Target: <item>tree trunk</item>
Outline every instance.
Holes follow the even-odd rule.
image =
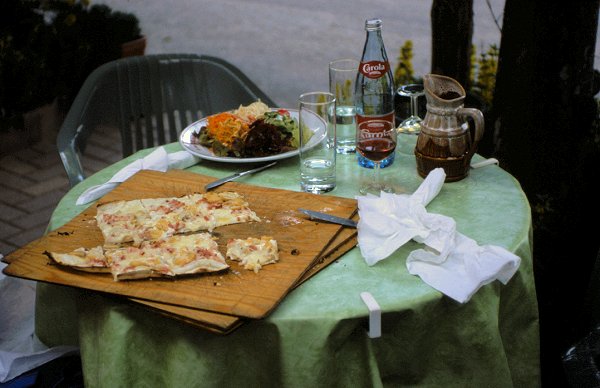
[[[473,29],[473,0],[433,0],[431,11],[432,43],[432,65],[431,72],[451,77],[457,80],[465,89],[469,88],[470,61]]]
[[[585,225],[597,225],[600,214],[595,186],[599,180],[598,106],[595,100],[593,60],[598,20],[599,0],[582,0],[575,2],[561,2],[506,0],[499,62],[492,114],[495,145],[496,154],[502,166],[519,180],[531,204],[534,224],[534,265],[540,312],[541,345],[543,381],[550,386],[561,386],[562,373],[561,356],[588,328],[582,318],[585,314],[583,303],[592,266],[599,249],[598,228]]]

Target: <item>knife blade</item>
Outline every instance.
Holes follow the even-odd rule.
[[[357,222],[347,218],[340,217],[325,213],[315,211],[301,208],[297,210],[309,216],[313,219],[316,219],[333,223],[339,224],[350,227],[357,228]]]
[[[207,191],[228,182],[246,175],[261,171],[274,165],[278,162],[274,161],[265,165],[249,170],[241,172],[236,173],[232,175],[216,180],[205,185],[205,190]]]

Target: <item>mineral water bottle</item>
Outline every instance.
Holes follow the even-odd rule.
[[[366,39],[361,60],[359,66],[355,87],[355,100],[357,125],[366,120],[378,118],[388,120],[394,123],[395,118],[394,109],[394,85],[392,72],[381,35],[382,23],[381,19],[370,19],[365,22]],[[373,168],[373,162],[358,154],[358,164],[364,167]],[[382,161],[380,167],[383,168],[393,163],[395,154],[393,153]]]

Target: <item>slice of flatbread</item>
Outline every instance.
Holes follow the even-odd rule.
[[[239,265],[244,266],[245,269],[252,270],[256,273],[265,265],[275,263],[279,261],[277,241],[270,236],[262,236],[261,238],[251,237],[244,239],[232,239],[228,241],[227,248],[226,257],[232,260],[239,261]]]
[[[61,265],[70,267],[78,270],[90,272],[110,272],[110,268],[101,245],[90,249],[84,248],[78,248],[70,252],[66,253],[44,252],[57,263]]]
[[[253,221],[260,222],[260,219],[240,194],[233,192],[209,192],[202,194],[194,194],[181,197],[142,199],[126,201],[117,201],[104,204],[98,206],[96,218],[97,224],[101,231],[107,247],[115,247],[121,244],[131,242],[138,247],[142,241],[162,239],[174,235],[205,230],[210,231],[219,226]]]
[[[49,256],[58,263],[75,269],[88,271],[93,270],[103,271],[112,273],[114,280],[139,279],[153,277],[170,277],[208,272],[222,271],[229,267],[219,250],[215,240],[208,232],[195,234],[171,236],[164,239],[142,242],[139,247],[131,246],[113,249],[105,249],[101,246],[90,249],[79,248],[69,253],[48,252]]]

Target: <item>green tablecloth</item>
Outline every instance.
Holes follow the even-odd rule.
[[[248,323],[226,337],[213,334],[118,300],[87,291],[45,284],[38,284],[36,332],[47,345],[76,344],[80,345],[86,386],[146,386],[303,386],[417,386],[532,387],[540,385],[538,315],[532,267],[531,220],[528,202],[517,181],[496,165],[470,171],[469,177],[459,182],[445,184],[440,193],[428,207],[429,211],[454,217],[459,231],[481,243],[501,245],[522,258],[520,269],[505,287],[497,281],[481,288],[467,304],[460,304],[443,295],[407,272],[405,261],[409,252],[420,246],[414,242],[408,243],[387,259],[369,268],[356,247],[289,295],[268,318]],[[49,230],[62,226],[85,208],[74,201],[89,186],[104,182],[127,163],[151,151],[144,150],[99,172],[72,189],[60,202],[51,219]],[[416,172],[413,153],[415,137],[401,136],[395,163],[382,171],[382,176],[406,192],[413,192],[422,181]],[[243,178],[242,182],[299,191],[297,158],[291,158],[264,172]],[[330,195],[353,197],[357,194],[357,182],[368,177],[372,170],[358,168],[354,155],[340,155],[338,159],[338,186]],[[370,291],[382,308],[382,336],[373,340],[367,336],[368,312],[359,295],[363,291]],[[203,161],[188,171],[221,177],[246,167]],[[177,143],[166,146],[169,153],[181,149]]]

